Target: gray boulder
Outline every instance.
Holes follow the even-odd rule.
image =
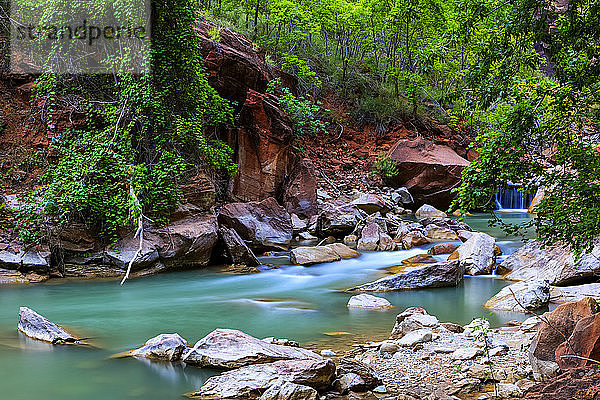
[[[464,274],[464,267],[457,261],[449,261],[440,263],[430,264],[418,269],[385,277],[373,282],[362,285],[349,289],[350,291],[379,292],[428,288],[447,287],[452,287],[456,286],[463,280]]]
[[[393,307],[389,301],[384,298],[374,296],[367,294],[359,294],[350,298],[347,304],[348,308],[376,309],[384,309]]]
[[[194,347],[185,354],[181,359],[187,363],[203,367],[226,369],[237,368],[253,364],[266,363],[281,360],[321,360],[321,356],[311,351],[299,348],[268,343],[237,330],[225,329],[217,329],[196,343]]]
[[[401,188],[398,188],[392,192],[392,199],[397,205],[401,205],[405,206],[410,205],[414,203],[414,200],[408,189],[404,187],[399,187]]]
[[[429,315],[424,309],[417,307],[411,307],[401,312],[403,313],[397,315],[395,324],[390,336],[390,339],[399,339],[412,332],[427,329],[432,329],[437,327],[440,325],[438,319],[434,316]]]
[[[329,387],[334,377],[336,369],[334,362],[329,359],[324,360],[287,360],[264,364],[253,365],[240,368],[209,378],[199,390],[188,394],[190,398],[205,399],[229,399],[233,400],[252,399],[257,399],[279,379],[301,385],[310,387],[316,390],[324,390]]]
[[[76,338],[65,330],[34,311],[26,307],[20,307],[19,311],[18,330],[30,338],[54,344],[74,344],[79,343]]]
[[[150,339],[141,347],[130,352],[130,356],[145,358],[162,360],[174,362],[180,361],[183,354],[188,348],[188,343],[180,335],[176,334],[162,334]]]
[[[2,247],[0,251],[0,268],[9,270],[34,271],[43,273],[47,273],[50,267],[49,263],[50,257],[50,252],[47,246],[43,246],[39,245],[28,248],[20,244],[12,243]]]
[[[368,214],[373,214],[377,212],[385,213],[390,210],[385,201],[382,197],[372,194],[365,194],[350,203],[356,205],[360,209],[364,211]]]
[[[495,239],[489,235],[475,231],[470,238],[459,247],[456,251],[458,255],[458,259],[469,275],[477,275],[490,273],[495,263]]]
[[[334,387],[341,393],[346,393],[347,391],[360,392],[365,392],[381,385],[382,381],[380,377],[372,367],[362,362],[348,358],[342,358],[339,362],[337,373],[338,378],[334,383]]]
[[[503,311],[524,312],[536,310],[541,308],[547,306],[550,299],[550,286],[548,280],[533,280],[535,281],[518,282],[504,288],[484,304],[484,307],[494,310]]]
[[[261,251],[266,250],[287,250],[292,239],[293,229],[290,214],[271,197],[260,202],[238,203],[229,203],[222,207],[219,213],[218,218],[218,222],[235,230],[246,242],[250,243],[250,247]]]
[[[327,203],[323,203],[322,210],[317,220],[317,233],[322,237],[324,237],[332,235],[337,237],[346,235],[351,233],[362,218],[359,210],[354,204],[347,204],[337,201]]]
[[[364,251],[391,251],[399,249],[397,245],[392,239],[376,222],[372,222],[364,227],[361,232],[361,238],[358,240],[357,249]]]
[[[600,239],[595,241],[595,246],[590,254],[584,254],[577,262],[571,249],[567,245],[561,244],[544,247],[541,242],[533,239],[509,256],[500,264],[505,271],[511,271],[504,277],[509,280],[522,281],[534,279],[547,279],[551,285],[562,286],[583,283],[596,276],[600,269]]]

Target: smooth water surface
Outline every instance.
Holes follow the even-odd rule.
[[[384,276],[382,268],[398,264],[404,259],[423,252],[423,248],[408,251],[368,253],[358,258],[308,267],[286,265],[282,257],[279,268],[252,275],[229,275],[209,270],[172,273],[130,280],[122,287],[117,280],[96,281],[60,281],[28,286],[0,286],[0,398],[13,399],[177,399],[184,393],[198,388],[214,372],[176,364],[163,364],[128,358],[111,360],[110,355],[137,347],[149,338],[161,333],[178,333],[192,343],[216,328],[235,328],[258,337],[286,337],[319,349],[332,348],[339,350],[355,341],[381,340],[391,332],[397,313],[410,306],[421,306],[443,321],[467,323],[473,318],[487,316],[495,326],[510,319],[524,319],[523,314],[492,314],[480,306],[507,283],[491,277],[467,277],[461,287],[380,294],[397,307],[388,311],[347,310],[346,305],[350,295],[342,290]],[[71,328],[80,336],[88,337],[98,348],[80,348],[69,346],[52,346],[26,339],[16,331],[18,306],[28,306],[55,322]],[[496,235],[500,246],[507,254],[520,245],[519,241],[490,231],[482,216],[472,216],[466,221],[475,228]],[[350,335],[331,335],[331,332],[346,332]],[[524,215],[506,216],[517,221]],[[278,263],[278,258],[269,258],[269,262]]]

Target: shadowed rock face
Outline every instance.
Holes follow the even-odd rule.
[[[441,209],[447,209],[453,196],[450,191],[460,183],[462,170],[470,163],[465,159],[459,156],[454,150],[444,145],[439,145],[421,138],[411,140],[407,139],[399,140],[389,151],[388,156],[398,164],[399,173],[391,181],[396,186],[404,186],[409,190],[417,204],[430,204]]]
[[[202,367],[208,367],[224,369],[231,369],[255,364],[268,363],[281,360],[319,360],[323,358],[311,351],[299,348],[268,343],[237,330],[225,329],[217,329],[199,341],[190,352],[183,356],[183,361]]]
[[[461,266],[457,260],[448,262],[432,264],[409,272],[397,274],[382,278],[376,281],[349,289],[350,291],[377,292],[418,289],[425,288],[448,287],[457,286],[462,280],[464,276],[464,267]]]
[[[240,237],[235,230],[225,227],[221,227],[219,230],[219,235],[225,245],[226,251],[230,261],[234,264],[243,264],[249,267],[257,267],[260,263],[253,252],[248,247],[241,237]]]
[[[206,383],[197,391],[187,395],[192,398],[203,399],[257,399],[280,378],[293,383],[311,387],[317,390],[323,390],[329,387],[333,379],[336,368],[333,360],[328,359],[319,361],[311,360],[291,360],[279,361],[271,363],[247,366],[209,378]]]
[[[30,338],[55,344],[77,343],[77,339],[62,328],[34,311],[26,307],[20,307],[19,314],[18,330]]]

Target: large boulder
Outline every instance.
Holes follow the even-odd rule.
[[[227,399],[232,400],[257,399],[279,379],[301,385],[308,386],[316,390],[323,390],[329,387],[335,375],[336,367],[331,359],[324,360],[287,360],[264,364],[253,365],[226,372],[208,379],[198,391],[188,394],[190,398],[205,399]]]
[[[446,287],[452,287],[456,286],[463,280],[465,268],[457,261],[449,261],[440,263],[430,264],[418,269],[385,277],[373,282],[362,285],[349,289],[351,291],[371,292],[372,291],[379,292],[416,289]]]
[[[317,221],[317,233],[324,237],[331,235],[341,237],[351,233],[362,218],[361,217],[359,209],[353,204],[348,204],[338,201],[334,201],[322,204],[322,209]]]
[[[562,370],[587,366],[597,366],[598,364],[589,360],[600,360],[600,313],[595,314],[581,319],[576,323],[572,333],[567,340],[558,346],[555,352],[555,360]]]
[[[397,250],[398,248],[397,244],[392,239],[376,222],[372,222],[364,227],[361,232],[361,236],[358,242],[357,247],[358,250],[369,251],[388,251]]]
[[[285,188],[283,201],[286,209],[290,214],[294,213],[303,218],[309,218],[318,213],[317,202],[317,183],[314,166],[310,160],[304,159],[295,166],[289,179],[289,182]]]
[[[297,247],[290,252],[291,263],[303,265],[310,265],[320,263],[331,262],[340,260],[342,258],[350,258],[357,257],[361,254],[356,251],[341,243],[335,243],[322,246],[316,246],[312,247],[306,246]]]
[[[260,398],[260,400],[318,400],[319,398],[318,392],[314,389],[310,387],[293,383],[280,378],[268,389],[264,392]]]
[[[18,330],[30,338],[54,344],[69,344],[78,343],[78,340],[72,335],[65,330],[29,308],[25,307],[20,307],[19,311],[18,326]]]
[[[396,186],[404,186],[409,190],[416,202],[421,204],[426,203],[447,210],[453,196],[450,191],[460,183],[462,170],[470,163],[449,147],[431,142],[421,138],[415,139],[401,139],[389,150],[388,156],[397,163],[399,173],[390,180]]]
[[[596,243],[591,253],[582,255],[576,262],[574,254],[570,247],[564,244],[545,246],[538,240],[531,240],[505,259],[501,264],[503,270],[510,271],[504,278],[517,281],[535,279],[547,279],[551,285],[563,286],[584,283],[594,278],[600,270],[600,241],[596,239]]]
[[[547,280],[533,280],[535,281],[518,282],[506,287],[502,288],[501,291],[487,301],[483,306],[489,309],[500,311],[527,312],[536,310],[541,308],[547,306],[550,299],[550,286]]]
[[[238,203],[230,203],[223,206],[220,211],[218,216],[218,220],[221,224],[229,227],[235,230],[246,242],[250,243],[250,247],[260,250],[286,250],[289,248],[293,233],[293,229],[290,214],[271,197],[260,202]]]
[[[495,253],[495,240],[492,236],[479,232],[474,232],[469,239],[465,242],[451,255],[449,259],[458,259],[469,275],[477,275],[491,273],[496,258]]]
[[[231,369],[254,364],[265,363],[282,360],[320,360],[322,357],[311,351],[299,348],[268,343],[237,330],[225,329],[217,329],[193,345],[193,349],[186,353],[182,358],[186,363],[204,367]]]
[[[581,301],[563,304],[552,311],[544,314],[542,318],[545,322],[540,324],[536,335],[528,351],[529,355],[529,359],[534,373],[538,378],[545,378],[554,376],[559,372],[559,367],[555,360],[555,354],[558,346],[571,336],[578,321],[595,314],[598,306],[595,300],[586,298]]]
[[[162,334],[150,339],[141,347],[130,352],[129,354],[134,357],[162,360],[173,362],[180,361],[183,354],[188,348],[188,343],[180,335],[176,334]]]
[[[250,267],[257,267],[260,263],[252,251],[234,229],[226,227],[221,227],[219,230],[219,235],[223,242],[229,259],[234,264],[243,264]]]

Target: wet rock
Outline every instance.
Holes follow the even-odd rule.
[[[304,246],[293,249],[290,253],[291,262],[295,264],[306,265],[311,265],[313,264],[337,261],[343,258],[350,258],[359,256],[359,253],[340,243],[333,243],[323,246],[318,246],[310,247]]]
[[[347,306],[349,308],[377,309],[384,309],[393,307],[389,301],[383,298],[374,296],[367,294],[358,294],[360,295],[352,296],[349,300]]]
[[[452,149],[444,145],[434,143],[421,138],[415,139],[401,139],[389,150],[388,156],[398,164],[399,173],[389,181],[395,186],[403,186],[407,188],[418,203],[427,203],[444,209],[448,207],[453,196],[451,191],[460,181],[463,168],[468,165],[468,161],[460,156]]]
[[[458,259],[469,275],[476,275],[490,273],[495,262],[494,247],[495,249],[495,239],[488,234],[476,232],[453,253],[451,257],[456,254]]]
[[[437,318],[428,314],[424,309],[416,307],[411,307],[397,315],[395,324],[390,336],[390,340],[399,339],[411,332],[426,329],[432,329],[440,325]]]
[[[264,392],[260,398],[260,400],[318,400],[319,398],[318,392],[314,389],[310,387],[293,383],[279,378],[271,387]]]
[[[243,264],[249,267],[257,267],[260,263],[252,251],[234,229],[222,227],[219,230],[219,234],[225,245],[228,256],[232,263],[237,264]]]
[[[301,232],[298,234],[298,238],[302,241],[316,241],[319,239],[308,232]]]
[[[501,264],[502,268],[511,272],[504,277],[509,280],[524,281],[534,279],[547,279],[551,285],[561,286],[585,283],[594,278],[600,270],[600,264],[597,259],[600,255],[600,244],[597,243],[591,253],[582,255],[581,259],[575,262],[574,254],[567,245],[555,245],[542,248],[542,243],[537,240],[532,240],[509,256]]]
[[[435,255],[450,254],[454,252],[459,246],[460,245],[454,244],[445,243],[441,243],[435,245],[428,250],[428,254]]]
[[[406,290],[426,288],[451,287],[457,286],[463,279],[464,275],[464,269],[457,261],[446,262],[431,264],[418,269],[385,277],[373,282],[348,289],[352,291],[366,291],[364,292],[375,291],[382,292],[387,291]]]
[[[600,314],[595,314],[578,320],[572,333],[566,341],[559,345],[555,352],[555,360],[562,370],[587,366],[597,366],[598,364],[588,360],[600,360]],[[582,357],[587,359],[576,358]]]
[[[586,298],[578,302],[568,303],[559,306],[551,312],[546,313],[541,317],[547,321],[547,323],[540,324],[536,336],[531,344],[529,348],[529,360],[536,378],[546,378],[556,376],[559,370],[559,366],[555,361],[555,353],[560,344],[564,342],[566,338],[570,337],[578,321],[593,315],[597,312],[597,304],[594,299]]]
[[[536,281],[518,282],[504,288],[484,304],[484,307],[494,310],[503,311],[524,312],[536,310],[541,308],[547,306],[550,299],[550,286],[548,281],[544,280],[534,280]]]
[[[331,384],[336,370],[335,364],[328,358],[327,360],[287,360],[270,363],[247,366],[209,378],[199,390],[188,395],[190,398],[207,399],[257,399],[279,379],[301,385],[308,386],[317,390],[324,390]]]
[[[42,275],[32,272],[24,274],[15,270],[0,269],[0,284],[17,284],[38,283],[49,279],[49,275]]]
[[[356,205],[360,209],[364,211],[368,214],[373,214],[377,212],[386,213],[390,209],[383,198],[377,195],[373,194],[365,194],[350,203]]]
[[[183,356],[182,360],[189,364],[197,365],[201,367],[221,368],[228,369],[237,368],[253,364],[266,363],[282,360],[321,360],[320,356],[313,352],[305,349],[268,343],[237,330],[225,329],[217,329],[196,343],[193,348]]]
[[[220,223],[235,230],[244,240],[250,243],[250,247],[260,250],[288,250],[292,237],[293,229],[290,216],[286,210],[278,204],[274,198],[268,198],[260,202],[238,203],[229,203],[222,207],[219,213],[218,219]]]
[[[181,360],[181,357],[188,348],[188,344],[180,335],[176,334],[162,334],[150,339],[141,347],[130,352],[130,356],[169,361],[173,362]]]
[[[359,209],[353,204],[346,204],[335,200],[334,202],[324,203],[320,214],[317,221],[317,231],[319,235],[323,237],[331,235],[339,237],[352,233],[357,224],[362,218],[360,215]]]
[[[283,202],[287,211],[291,214],[293,213],[304,218],[309,218],[318,213],[317,200],[317,181],[314,166],[309,159],[304,159],[296,165],[291,174],[289,183],[285,187]]]
[[[18,330],[30,338],[54,344],[69,344],[78,343],[78,340],[72,335],[65,330],[34,311],[26,307],[20,307],[19,311]]]
[[[372,367],[362,362],[348,358],[341,358],[336,372],[338,376],[350,375],[356,377],[355,379],[347,379],[346,389],[356,392],[362,392],[370,390],[382,384],[382,381],[380,377]]]
[[[415,216],[420,219],[427,218],[445,218],[447,217],[446,213],[443,212],[428,204],[425,204],[419,208],[415,213]]]

